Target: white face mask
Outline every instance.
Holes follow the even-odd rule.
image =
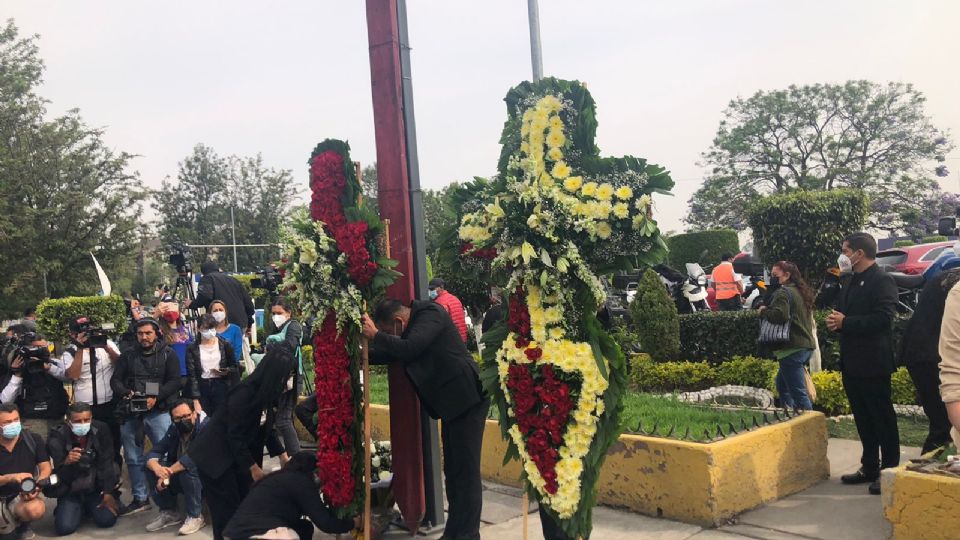
[[[275,314],[271,317],[275,327],[279,328],[288,320],[287,316],[280,314]]]
[[[295,377],[291,377],[287,379],[286,384],[286,390],[288,391],[293,390],[294,378]]]
[[[222,311],[218,312],[213,312],[212,315],[215,320],[219,323],[224,321],[226,317],[226,313]]]
[[[161,292],[159,291],[155,291],[154,293],[154,297],[156,298],[160,298],[161,294]]]
[[[841,272],[849,272],[853,270],[853,264],[851,260],[847,255],[842,254],[838,257],[837,262]]]
[[[214,329],[205,329],[200,332],[202,339],[207,340],[214,339],[216,336],[216,330]]]

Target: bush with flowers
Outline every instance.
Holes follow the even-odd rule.
[[[309,162],[312,197],[309,216],[303,213],[295,215],[284,235],[284,286],[307,318],[313,317],[319,322],[312,339],[318,419],[317,459],[321,493],[340,517],[356,515],[363,507],[364,487],[362,394],[360,384],[360,359],[361,318],[365,303],[375,301],[396,278],[395,263],[383,256],[380,242],[383,226],[376,213],[362,205],[360,186],[345,142],[327,139],[316,147]]]
[[[665,169],[630,156],[619,158],[601,157],[594,141],[597,127],[594,101],[582,83],[549,78],[536,83],[525,82],[511,90],[506,97],[509,115],[501,139],[503,145],[498,174],[479,195],[478,210],[463,215],[459,231],[463,257],[478,257],[488,262],[491,280],[510,291],[507,320],[484,335],[483,383],[499,408],[502,432],[511,444],[505,460],[520,457],[529,492],[570,537],[589,536],[599,470],[608,448],[617,438],[627,371],[623,353],[598,321],[597,312],[606,300],[599,274],[661,262],[667,250],[653,217],[651,193],[666,192],[674,185]]]

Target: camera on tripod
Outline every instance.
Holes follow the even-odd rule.
[[[252,287],[266,290],[271,297],[277,296],[282,279],[274,264],[264,267],[259,267],[255,270],[259,277],[251,280]]]
[[[192,266],[189,259],[190,255],[189,247],[180,240],[176,240],[169,245],[169,252],[168,261],[170,265],[174,266],[178,274],[187,274],[192,272]]]
[[[115,333],[115,325],[112,323],[104,323],[99,326],[95,326],[89,317],[84,316],[71,321],[70,326],[70,330],[75,333],[79,334],[83,333],[88,337],[85,346],[91,348],[106,348],[109,337]]]

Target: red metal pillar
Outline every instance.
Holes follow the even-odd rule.
[[[414,298],[414,258],[411,221],[410,190],[404,120],[400,54],[400,40],[396,0],[367,0],[366,5],[372,93],[377,154],[378,200],[381,217],[390,220],[391,257],[399,261],[396,269],[403,274],[388,291],[389,296],[407,303]],[[389,369],[390,419],[394,473],[394,493],[408,530],[416,531],[425,514],[424,473],[419,401],[409,380],[400,365],[391,365]]]

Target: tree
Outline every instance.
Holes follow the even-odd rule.
[[[631,316],[639,336],[641,349],[657,361],[667,361],[677,359],[680,351],[680,329],[679,318],[675,302],[671,299],[657,273],[650,268],[642,271],[635,298],[630,305]]]
[[[234,235],[237,244],[278,244],[280,230],[297,193],[291,172],[266,167],[260,155],[244,158],[235,156],[221,157],[211,148],[199,143],[180,164],[176,180],[168,178],[163,181],[161,189],[153,194],[153,206],[161,217],[160,238],[165,245],[179,240],[187,244],[228,245],[234,243]],[[278,248],[270,246],[259,248],[238,248],[236,262],[231,248],[220,248],[199,250],[192,254],[195,266],[208,258],[218,259],[225,270],[251,271],[278,259]]]
[[[364,198],[364,203],[370,206],[374,212],[379,213],[378,194],[378,182],[377,165],[375,161],[372,165],[368,165],[362,168],[361,175],[361,187]]]
[[[765,194],[802,190],[813,191],[852,188],[865,190],[872,204],[869,226],[894,232],[907,228],[924,213],[924,202],[937,197],[939,190],[930,175],[947,175],[943,162],[953,146],[944,133],[932,125],[924,110],[925,96],[908,84],[890,83],[884,86],[868,81],[850,81],[842,85],[822,84],[790,87],[784,90],[757,93],[748,99],[737,98],[728,105],[712,145],[703,155],[703,164],[711,168],[703,186],[690,198],[690,212],[685,222],[696,228],[731,227],[741,231],[746,225],[745,212],[749,204]],[[906,190],[911,194],[905,197],[894,196]]]
[[[89,253],[94,253],[109,275],[133,266],[139,229],[140,201],[145,197],[137,174],[128,170],[131,153],[111,151],[102,140],[103,129],[89,128],[75,109],[60,117],[48,119],[46,112],[47,101],[35,93],[44,69],[37,44],[38,36],[19,37],[17,28],[11,19],[0,31],[0,138],[5,143],[0,146],[0,265],[4,270],[4,282],[0,292],[0,313],[11,315],[37,303],[45,296],[56,297],[97,293],[99,285]]]

